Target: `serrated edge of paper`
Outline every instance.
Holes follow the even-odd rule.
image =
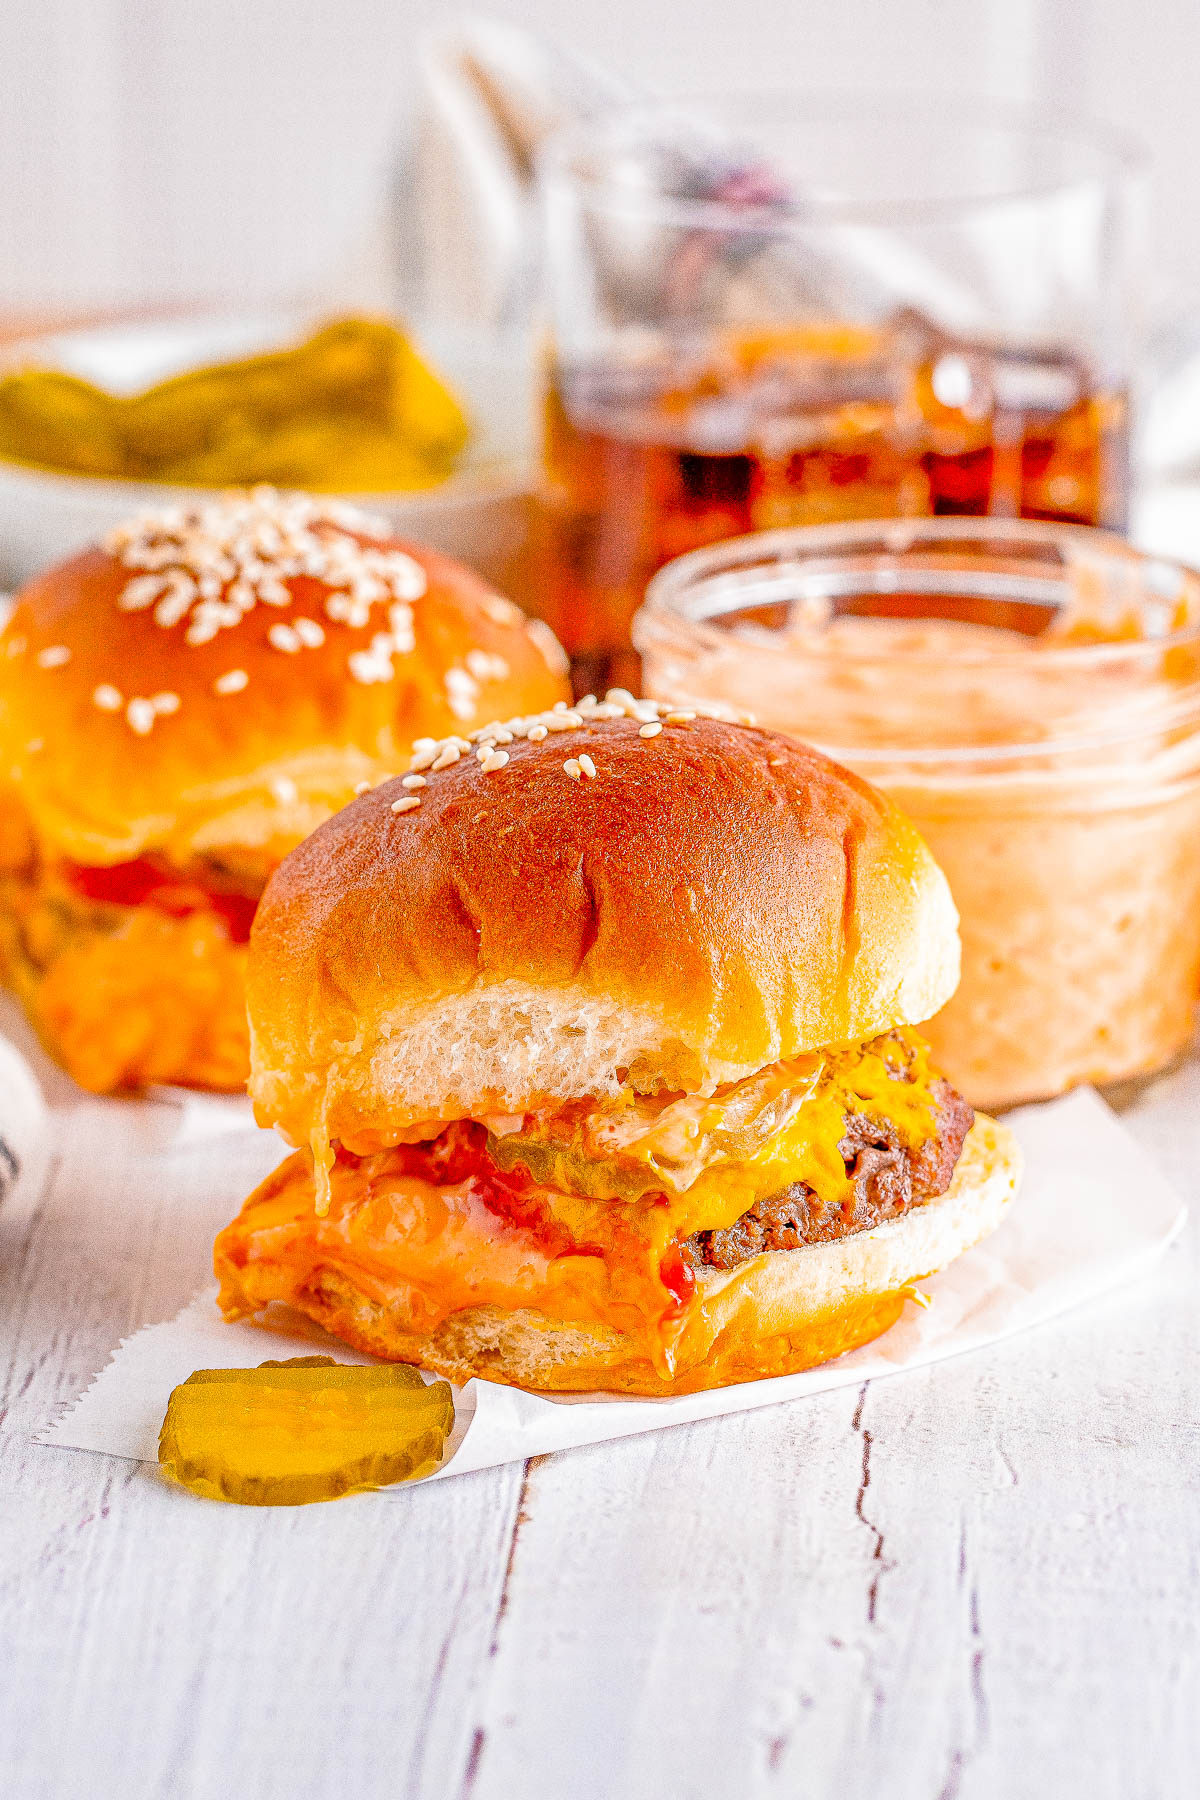
[[[103,1365],[94,1373],[87,1385],[74,1399],[55,1401],[56,1413],[38,1430],[32,1434],[32,1442],[42,1445],[72,1449],[79,1446],[56,1444],[55,1436],[84,1404],[95,1388],[114,1366],[123,1351],[137,1340],[175,1325],[203,1301],[212,1300],[216,1292],[215,1287],[209,1286],[197,1290],[185,1304],[171,1317],[142,1325],[119,1339]],[[122,1460],[140,1461],[144,1459],[127,1457]],[[121,1454],[116,1452],[100,1452],[100,1454]]]

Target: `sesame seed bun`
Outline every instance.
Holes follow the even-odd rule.
[[[418,735],[468,729],[503,712],[546,706],[568,693],[564,660],[552,636],[452,559],[387,537],[385,528],[334,503],[257,491],[190,513],[177,509],[146,517],[46,572],[23,591],[0,642],[0,748],[41,842],[81,864],[108,864],[156,851],[179,861],[217,849],[254,849],[273,861],[351,796],[357,785],[397,771]]]
[[[319,1152],[333,1138],[360,1152],[394,1143],[415,1122],[531,1110],[559,1099],[616,1094],[627,1074],[639,1088],[704,1092],[784,1058],[926,1020],[952,993],[958,976],[957,918],[945,880],[913,826],[881,793],[821,755],[775,733],[616,696],[445,743],[422,745],[407,783],[392,782],[355,801],[288,856],[268,886],[253,927],[248,984],[254,1097],[260,1119]]]
[[[660,1397],[802,1371],[871,1341],[897,1323],[915,1282],[942,1269],[998,1226],[1017,1189],[1021,1164],[1019,1147],[1008,1128],[980,1115],[969,1133],[947,1192],[870,1230],[796,1249],[765,1252],[726,1272],[712,1271],[700,1278],[668,1376],[648,1353],[648,1334],[593,1321],[565,1321],[530,1307],[472,1306],[451,1311],[430,1329],[420,1294],[403,1282],[385,1283],[360,1240],[329,1232],[320,1254],[293,1259],[275,1253],[276,1242],[286,1236],[287,1190],[295,1178],[288,1163],[266,1181],[216,1243],[221,1306],[231,1318],[250,1315],[276,1301],[291,1305],[360,1350],[389,1359],[414,1362],[456,1383],[476,1377],[550,1391],[614,1391]],[[267,1217],[258,1239],[259,1208]]]

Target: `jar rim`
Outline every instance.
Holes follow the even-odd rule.
[[[808,90],[770,86],[742,91],[695,90],[619,103],[553,132],[535,158],[542,183],[568,182],[615,210],[724,232],[804,230],[846,224],[923,225],[954,222],[967,215],[1098,186],[1104,190],[1144,176],[1150,158],[1140,138],[1107,122],[1070,109],[1007,101],[990,96],[879,89]],[[711,122],[719,112],[744,124],[751,142],[754,130],[777,122],[802,128],[890,118],[898,129],[979,134],[986,131],[1006,133],[1014,143],[1068,146],[1087,155],[1090,164],[1073,172],[991,188],[970,185],[945,194],[850,197],[817,188],[804,193],[803,203],[750,205],[650,188],[621,169],[586,170],[585,159],[601,147],[619,147],[622,133],[676,116],[697,126]]]
[[[729,578],[731,590],[739,575],[773,561],[788,568],[793,581],[798,563],[824,558],[830,561],[878,543],[881,556],[898,559],[922,545],[986,542],[1065,550],[1061,578],[1049,572],[1033,577],[995,568],[959,569],[959,587],[977,592],[981,583],[1010,595],[1021,583],[1040,582],[1046,589],[1061,588],[1075,551],[1077,561],[1138,571],[1160,600],[1178,598],[1183,587],[1194,583],[1200,607],[1200,573],[1178,560],[1137,549],[1117,534],[1086,526],[1017,519],[981,517],[920,517],[846,522],[770,530],[729,538],[675,558],[652,576],[633,626],[655,614],[668,614],[717,646],[731,642],[709,620],[735,610],[736,602],[700,615],[685,604],[686,593],[722,573]],[[1047,642],[1031,637],[1029,649],[1020,645],[983,648],[967,644],[905,655],[910,663],[1013,666],[1029,661],[1074,669],[1160,655],[1163,651],[1200,644],[1200,616],[1194,624],[1142,638],[1091,642]],[[841,662],[869,665],[880,661],[881,651],[838,649]],[[924,584],[930,592],[954,592],[955,583],[929,577]],[[873,591],[846,575],[844,587]],[[1027,589],[1014,597],[1035,598]]]
[[[1138,598],[1177,598],[1192,585],[1200,607],[1200,574],[1181,563],[1135,549],[1117,535],[1087,527],[1016,519],[934,518],[859,521],[789,528],[729,539],[674,559],[650,579],[644,604],[633,620],[633,642],[640,652],[661,648],[653,640],[656,629],[681,628],[696,648],[804,664],[818,653],[801,645],[776,647],[736,639],[712,621],[742,606],[771,604],[768,596],[738,603],[739,575],[776,560],[783,571],[822,558],[829,564],[873,544],[898,561],[921,545],[977,543],[1060,551],[1061,573],[1043,571],[1035,580],[1061,590],[1073,564],[1127,573],[1150,589]],[[836,759],[857,765],[974,766],[981,768],[1081,755],[1200,724],[1200,682],[1177,685],[1169,702],[1152,717],[1114,718],[1110,728],[1098,734],[1094,722],[1073,732],[1065,720],[1061,732],[997,743],[834,745],[819,733],[821,748]],[[903,664],[916,672],[996,668],[1010,674],[1026,670],[1082,672],[1131,668],[1179,648],[1200,649],[1200,621],[1153,636],[1104,642],[1048,642],[1041,638],[984,649],[972,644],[900,653]],[[873,649],[837,648],[838,665],[863,670],[898,666],[895,645]],[[729,576],[728,604],[704,616],[689,608],[687,598],[723,572]],[[1004,572],[1000,553],[991,560],[995,590],[1010,598],[1021,577]],[[979,593],[980,575],[962,562],[942,573],[958,574],[962,590]],[[848,576],[846,584],[857,592],[887,592]],[[946,593],[946,583],[930,578],[930,591]],[[891,585],[912,591],[908,577]]]

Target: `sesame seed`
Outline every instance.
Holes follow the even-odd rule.
[[[112,712],[116,712],[122,709],[124,702],[121,692],[110,684],[100,684],[94,689],[92,697],[94,704],[101,710]]]
[[[506,680],[510,673],[510,666],[504,658],[490,653],[478,648],[474,648],[468,651],[464,659],[467,670],[478,682],[499,681]]]
[[[368,651],[351,653],[347,660],[347,667],[353,679],[362,685],[384,684],[391,678],[393,671],[390,663],[374,656]]]
[[[152,697],[151,703],[156,714],[167,716],[172,715],[178,711],[181,703],[178,693],[170,691],[163,691]]]
[[[156,623],[168,630],[186,620],[185,641],[195,646],[209,641],[220,630],[234,627],[258,603],[287,608],[294,603],[288,582],[302,574],[321,581],[332,590],[325,598],[325,613],[356,628],[369,625],[371,604],[379,602],[392,606],[391,629],[398,648],[411,648],[412,620],[408,605],[426,592],[427,578],[422,564],[390,543],[388,523],[340,503],[260,486],[246,494],[227,495],[216,501],[155,509],[119,526],[104,538],[104,548],[131,574],[116,598],[119,609],[132,612],[154,607]],[[320,640],[302,633],[302,641],[315,647]]]
[[[63,666],[71,660],[71,652],[69,648],[61,645],[46,647],[37,653],[36,660],[38,666],[44,669],[51,669]]]
[[[125,711],[126,720],[130,728],[138,735],[147,735],[153,727],[156,715],[153,703],[147,698],[135,697],[128,702]]]
[[[245,670],[239,668],[228,671],[216,679],[213,684],[214,690],[218,695],[224,696],[233,694],[244,690],[248,684],[248,676]]]
[[[395,650],[400,654],[407,654],[414,650],[415,646],[414,626],[412,608],[407,602],[397,601],[388,608],[389,628]]]
[[[156,625],[164,629],[171,629],[187,616],[196,600],[198,591],[193,583],[185,582],[174,585],[155,606],[153,615]],[[211,598],[206,605],[205,617],[212,604]]]
[[[465,720],[470,719],[475,711],[480,688],[474,678],[465,668],[451,667],[445,671],[444,680],[450,709],[456,717]]]
[[[460,758],[473,752],[482,771],[502,768],[510,758],[499,746],[522,740],[537,744],[553,733],[601,723],[629,720],[637,724],[642,738],[660,736],[668,706],[652,701],[635,700],[625,689],[611,689],[602,702],[588,694],[573,707],[561,700],[548,712],[487,723],[473,730],[469,736],[452,734],[440,740],[425,738],[416,740],[409,765],[412,773],[406,780],[425,780],[417,771],[437,772],[454,765]],[[597,769],[591,755],[583,752],[560,765],[570,779],[596,780]],[[745,719],[723,708],[709,712],[699,709],[688,711],[687,718]]]
[[[514,604],[498,595],[489,594],[484,596],[481,603],[484,610],[493,621],[500,624],[515,625],[522,622],[522,614]]]
[[[405,788],[415,790],[425,788],[428,784],[426,777],[420,774],[411,773],[402,777],[402,784]]]
[[[356,797],[360,797],[371,791],[374,784],[369,780],[363,780],[358,782],[354,785],[353,792]]]
[[[270,780],[270,790],[273,797],[281,806],[295,805],[299,798],[299,790],[295,781],[289,777],[280,776]]]
[[[378,559],[383,568],[392,590],[400,600],[411,601],[421,598],[427,591],[428,579],[424,568],[413,558],[401,552],[394,552]]]
[[[302,646],[302,641],[298,633],[290,625],[280,622],[271,626],[267,633],[268,642],[276,649],[287,654],[297,654]]]
[[[142,610],[153,604],[164,591],[167,585],[166,578],[158,573],[138,577],[128,582],[124,587],[118,597],[117,603],[119,610],[130,611]]]
[[[6,646],[6,653],[9,658],[17,658],[24,654],[28,646],[27,639],[19,634],[15,634],[8,638]]]
[[[664,716],[667,724],[679,724],[693,721],[696,717],[695,711],[686,710],[670,711]]]
[[[418,795],[408,795],[391,803],[391,811],[395,814],[407,813],[420,807],[421,801]]]
[[[526,621],[525,629],[528,636],[533,642],[549,669],[556,674],[564,675],[568,673],[570,667],[568,658],[551,628],[539,619],[531,619]]]
[[[325,631],[318,622],[306,616],[301,616],[294,619],[293,626],[296,635],[306,647],[315,648],[325,643]]]

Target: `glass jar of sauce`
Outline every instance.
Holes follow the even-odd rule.
[[[1013,520],[935,519],[863,523],[755,534],[682,557],[653,579],[634,629],[649,695],[674,701],[725,702],[817,746],[887,791],[916,822],[948,876],[962,918],[963,966],[960,990],[926,1030],[942,1068],[976,1104],[994,1107],[1051,1096],[1082,1082],[1121,1082],[1165,1066],[1190,1039],[1200,978],[1200,575],[1093,530]]]

